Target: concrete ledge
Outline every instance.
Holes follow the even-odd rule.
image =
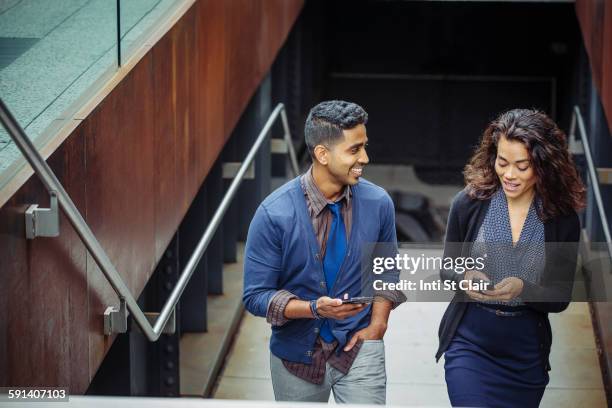
[[[612,327],[609,326],[612,321],[612,303],[606,302],[590,302],[590,310],[594,328],[596,345],[602,374],[602,378],[606,395],[608,405],[612,407]]]

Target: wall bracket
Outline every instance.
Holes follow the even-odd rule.
[[[174,309],[170,315],[162,331],[163,334],[174,334],[176,331],[176,309]],[[156,321],[160,314],[159,312],[145,312],[145,315],[149,321],[151,325],[154,325]]]
[[[54,191],[50,191],[50,208],[41,208],[36,204],[30,205],[25,213],[25,217],[26,239],[33,239],[37,237],[55,237],[59,236],[59,217],[57,193]]]
[[[108,336],[115,333],[123,333],[127,332],[127,320],[128,312],[127,312],[125,299],[120,299],[120,303],[119,307],[114,306],[110,306],[105,310],[104,315],[104,334]]]

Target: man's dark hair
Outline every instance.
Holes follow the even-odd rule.
[[[318,145],[324,145],[329,147],[342,140],[343,136],[343,129],[352,129],[358,125],[367,123],[368,115],[362,107],[354,103],[345,101],[335,100],[321,102],[312,108],[306,120],[304,133],[306,145],[311,156],[314,157],[314,148]]]

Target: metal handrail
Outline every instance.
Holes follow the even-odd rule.
[[[124,302],[135,321],[149,341],[155,341],[159,338],[175,307],[212,238],[238,189],[248,169],[279,115],[281,116],[284,132],[284,139],[287,145],[293,171],[296,176],[299,170],[286,115],[284,105],[279,103],[271,114],[240,167],[189,260],[180,275],[177,283],[152,327],[148,319],[127,287],[113,264],[60,182],[0,98],[0,121],[42,182],[50,194],[56,194],[61,208],[113,288],[119,297],[120,302]]]
[[[595,164],[593,160],[584,122],[579,107],[575,105],[571,122],[569,136],[571,140],[575,140],[575,136],[576,124],[578,127],[580,136],[583,146],[584,153],[587,163],[589,176],[593,190],[595,201],[600,217],[609,255],[612,259],[612,239],[606,214],[599,186],[599,180]]]

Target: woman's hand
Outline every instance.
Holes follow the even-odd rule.
[[[494,290],[490,291],[486,291],[486,296],[487,300],[495,300],[508,301],[513,299],[519,296],[522,292],[524,286],[524,282],[520,278],[514,277],[509,277],[504,279],[494,286]]]
[[[483,272],[475,270],[467,270],[464,275],[464,281],[482,280],[490,282],[490,280]],[[479,301],[488,300],[488,296],[476,291],[466,290],[464,291],[471,299]]]

